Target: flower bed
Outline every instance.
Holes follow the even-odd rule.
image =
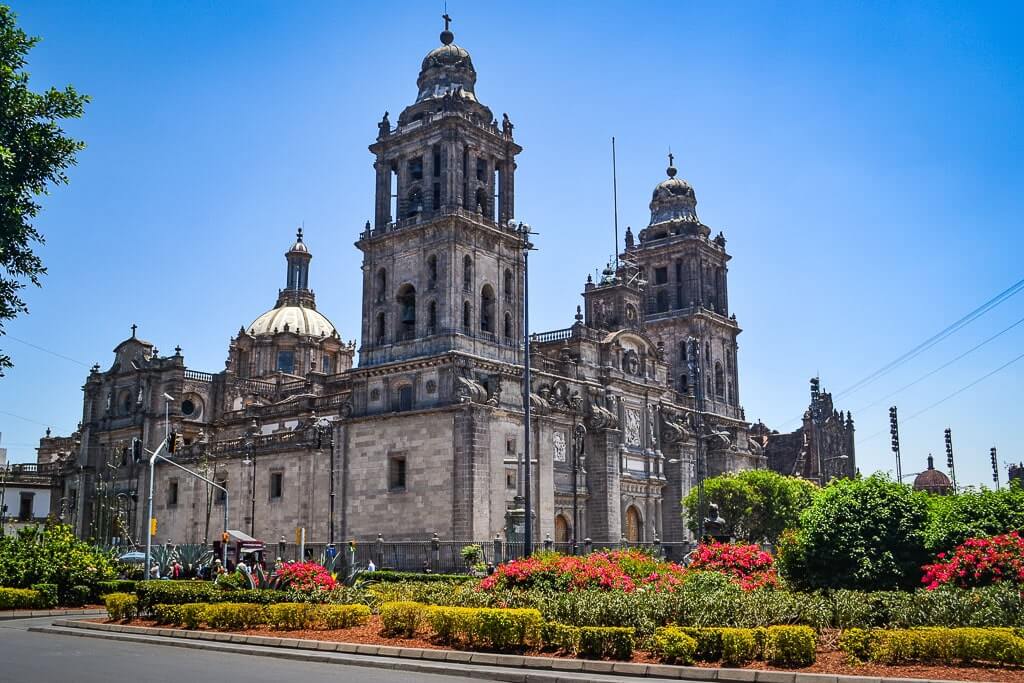
[[[1024,584],[1024,540],[1017,531],[1007,534],[984,538],[971,538],[955,548],[951,555],[939,552],[936,562],[923,567],[924,574],[922,581],[930,591],[943,586],[955,586],[963,588],[981,587],[1003,582]]]
[[[728,575],[745,590],[778,585],[778,577],[773,565],[773,556],[754,544],[728,544],[713,542],[699,545],[693,554],[688,570],[693,571],[714,571]]]
[[[671,590],[681,582],[686,570],[678,564],[659,561],[639,551],[596,552],[585,556],[567,556],[554,553],[539,553],[531,557],[512,561],[498,566],[493,574],[479,582],[480,590],[505,589],[515,587],[566,590],[602,589],[628,592],[647,587]]]

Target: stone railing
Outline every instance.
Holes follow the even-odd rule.
[[[184,378],[187,380],[191,380],[209,383],[213,381],[214,377],[212,373],[186,369],[184,372]]]

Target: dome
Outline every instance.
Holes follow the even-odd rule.
[[[440,36],[442,45],[434,49],[424,57],[417,82],[418,90],[417,103],[430,99],[439,98],[453,94],[476,102],[474,91],[477,75],[468,52],[463,48],[453,43],[454,35],[446,29]]]
[[[303,240],[303,231],[301,227],[297,229],[296,241],[289,250],[289,253],[304,253],[308,255],[309,251]]]
[[[914,490],[925,491],[937,494],[945,494],[950,492],[952,488],[951,482],[948,476],[939,470],[934,469],[933,458],[929,454],[928,461],[928,468],[916,476],[913,485]]]
[[[248,328],[249,334],[256,336],[271,336],[277,333],[290,332],[300,335],[317,337],[338,335],[336,329],[331,322],[314,308],[291,304],[277,307],[259,316]]]
[[[697,222],[695,193],[691,185],[684,180],[675,177],[677,171],[671,164],[666,171],[668,178],[657,185],[653,192],[650,206],[651,212],[651,224],[680,219]]]

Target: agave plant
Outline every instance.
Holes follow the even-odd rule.
[[[151,549],[151,561],[152,565],[158,567],[159,574],[161,577],[169,575],[172,566],[177,556],[176,549],[172,546],[154,545]]]
[[[187,577],[192,577],[197,575],[200,569],[209,565],[213,560],[213,552],[206,546],[202,544],[184,544],[177,546],[177,559],[181,564]]]
[[[286,589],[290,579],[282,576],[277,572],[268,573],[257,563],[252,571],[246,575],[249,579],[250,587],[254,589],[281,590]]]

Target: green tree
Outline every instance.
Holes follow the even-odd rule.
[[[998,491],[986,489],[965,491],[956,495],[928,495],[929,517],[925,533],[925,545],[932,553],[949,552],[968,538],[993,536],[1014,531],[1024,531],[1024,487],[1016,483]]]
[[[0,264],[4,270],[0,277],[0,335],[4,334],[4,322],[29,311],[19,292],[29,283],[40,287],[40,278],[46,271],[40,258],[33,250],[34,244],[43,242],[43,237],[34,227],[32,221],[42,209],[36,198],[47,193],[52,185],[65,184],[69,181],[64,170],[75,164],[76,153],[85,147],[83,143],[67,136],[59,125],[60,120],[80,117],[89,98],[68,85],[63,91],[52,88],[42,93],[32,92],[28,86],[29,74],[24,70],[27,54],[40,39],[27,36],[16,24],[14,14],[9,7],[0,4]],[[0,375],[13,365],[10,357],[0,351]]]
[[[928,521],[928,495],[877,475],[864,479],[833,481],[815,497],[814,501],[801,517],[799,531],[784,538],[777,551],[778,562],[784,576],[794,584],[806,588],[842,588],[866,590],[911,589],[920,585],[921,567],[929,558],[925,545],[925,528]]]
[[[811,503],[818,489],[812,482],[794,477],[788,477],[769,470],[750,470],[732,474],[727,474],[713,477],[705,481],[705,500],[719,505],[720,514],[727,521],[727,533],[737,538],[755,543],[765,541],[775,543],[785,530],[797,527],[800,515]],[[697,532],[698,507],[697,492],[694,488],[683,501],[689,526],[693,532]]]

